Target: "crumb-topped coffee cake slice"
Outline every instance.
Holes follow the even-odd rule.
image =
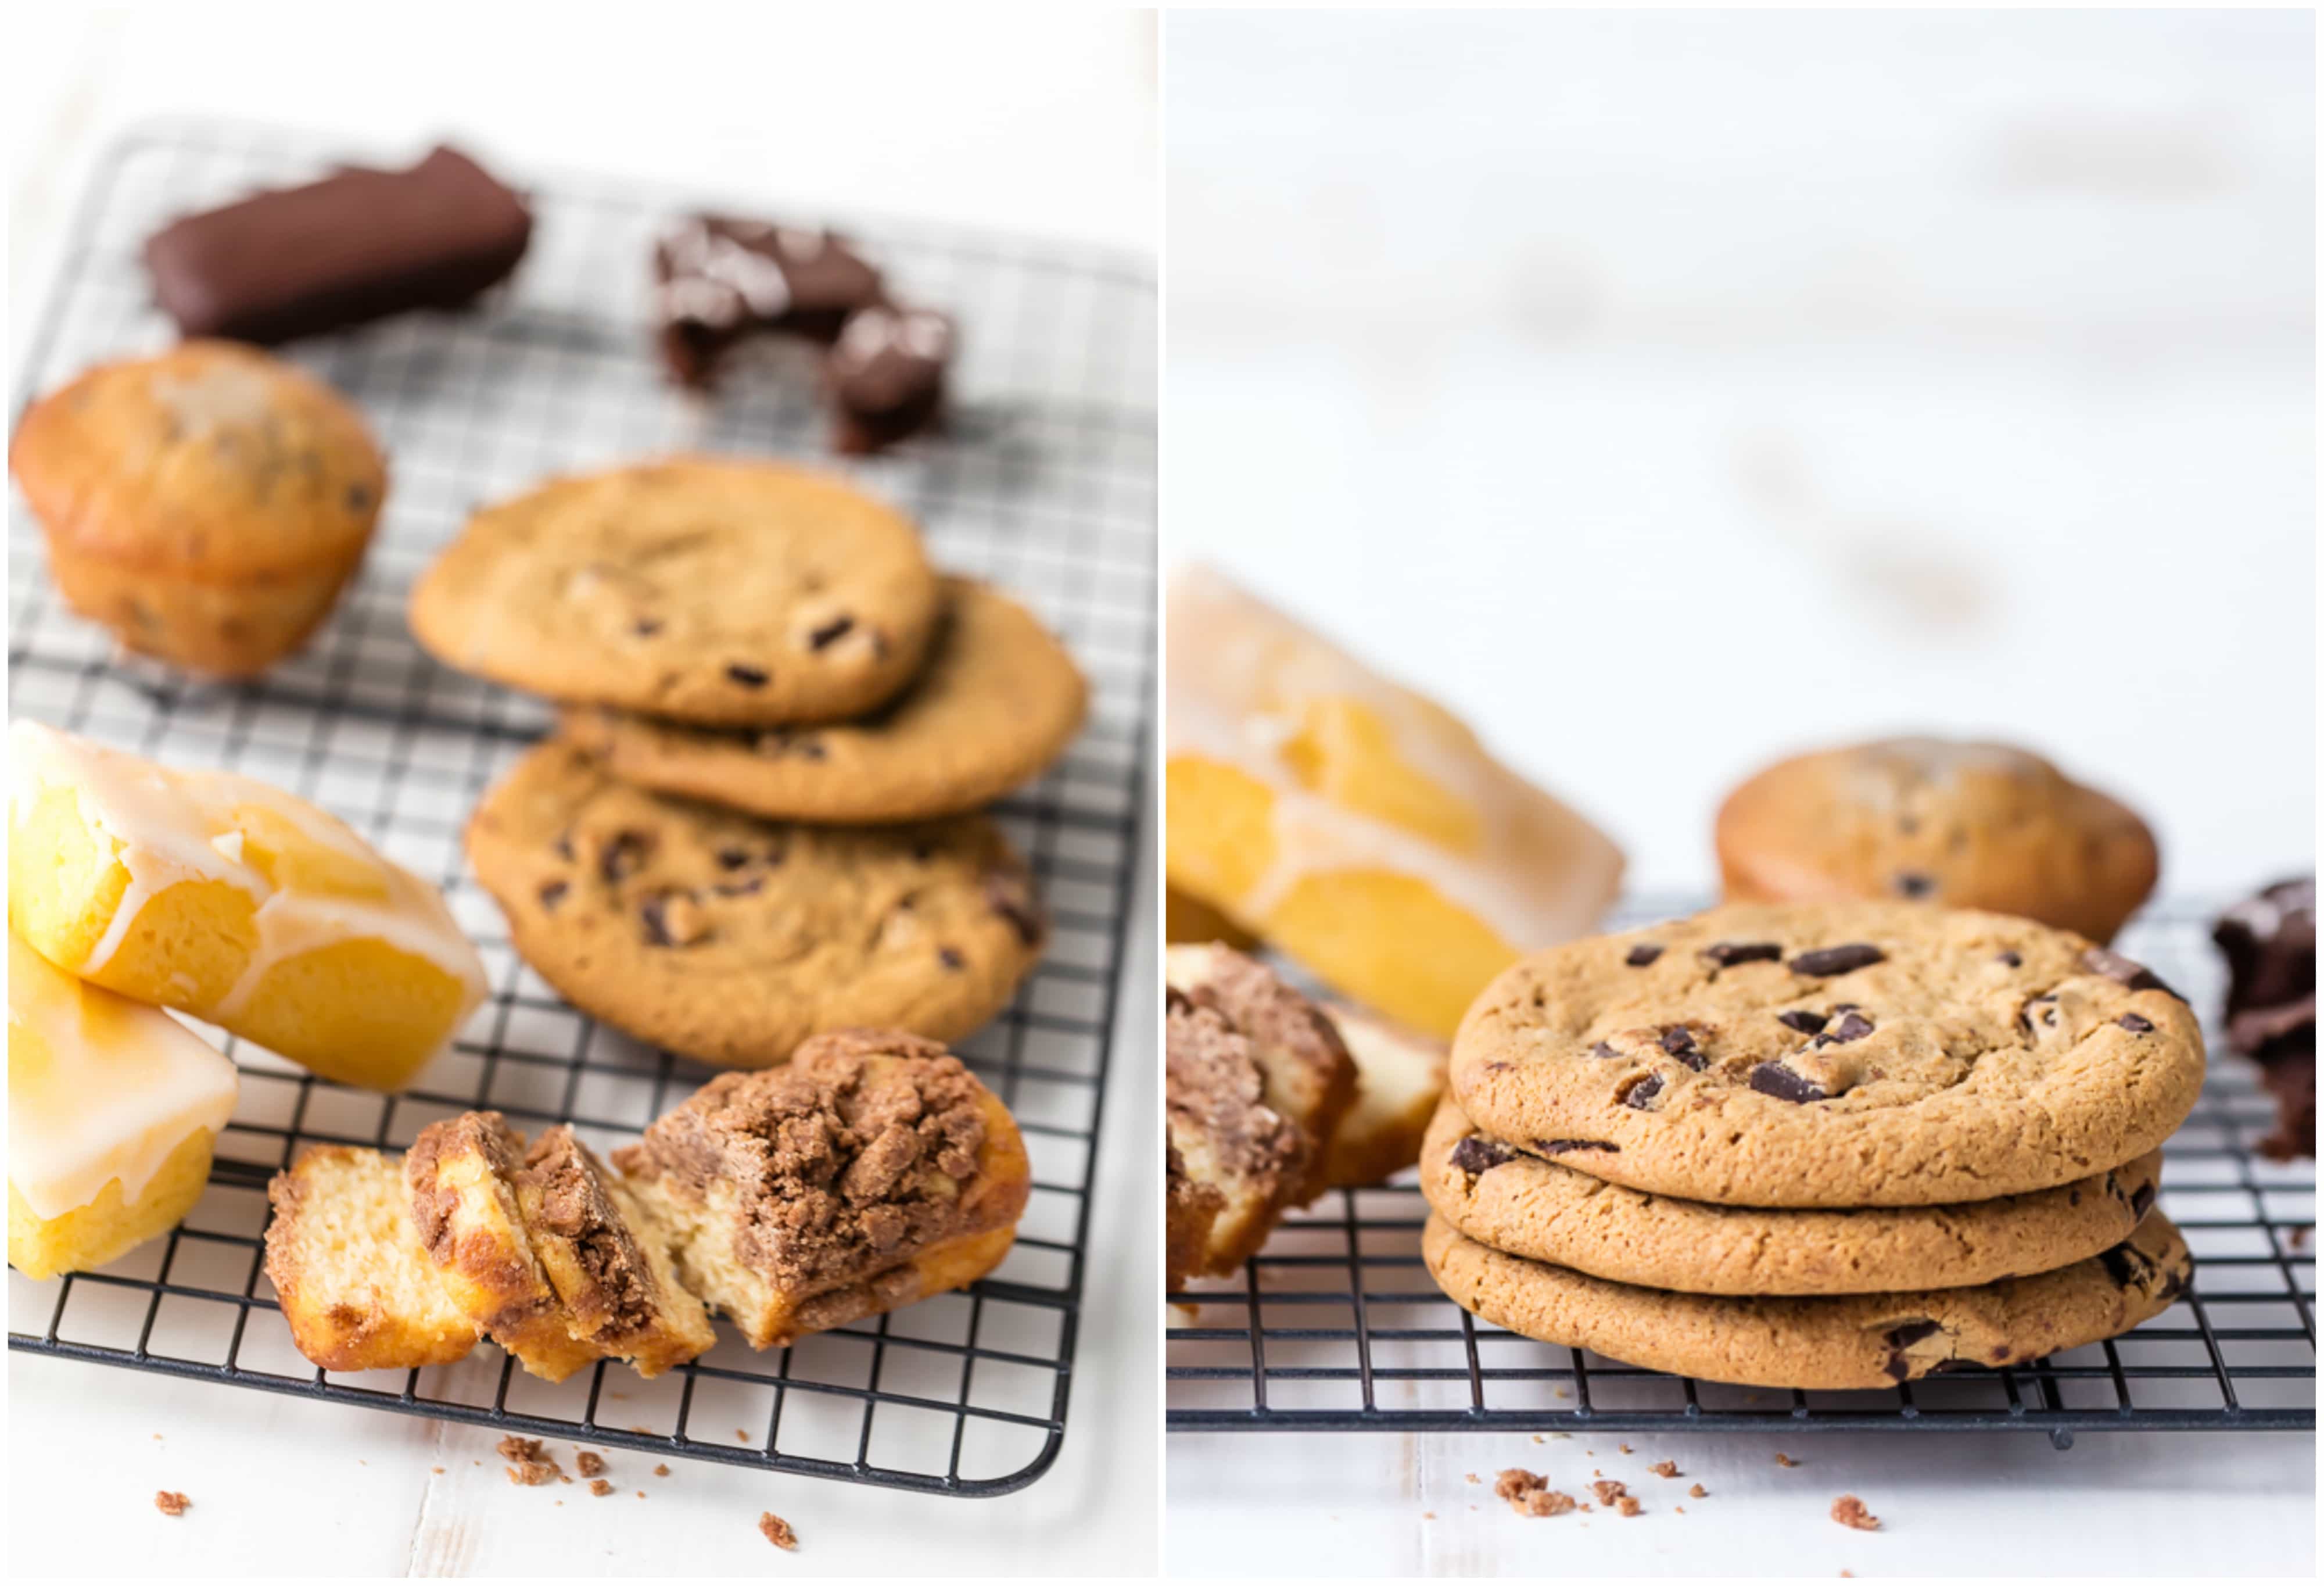
[[[994,1268],[1009,1250],[1030,1190],[1029,1164],[1018,1127],[1001,1102],[939,1043],[896,1031],[850,1030],[806,1041],[782,1068],[719,1076],[614,1156],[626,1183],[669,1235],[683,1278],[762,1349],[966,1285]]]

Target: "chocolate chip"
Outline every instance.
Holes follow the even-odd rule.
[[[1932,895],[1938,887],[1936,878],[1925,873],[1909,871],[1898,873],[1894,878],[1894,887],[1900,895],[1911,899],[1922,899]]]
[[[571,831],[567,830],[560,835],[552,845],[554,850],[559,858],[571,862],[576,857]]]
[[[1177,988],[1166,985],[1166,1013],[1192,1013],[1196,1006],[1192,999]]]
[[[1622,1054],[1607,1042],[1600,1041],[1591,1049],[1591,1056],[1604,1060],[1613,1060],[1620,1058]]]
[[[2054,994],[2044,994],[2029,998],[2021,1007],[2017,1021],[2020,1030],[2031,1034],[2037,1021],[2045,1027],[2054,1027],[2057,1015],[2056,1005],[2057,999]]]
[[[810,650],[820,651],[846,635],[855,626],[853,616],[843,615],[811,631],[809,637]]]
[[[1928,1319],[1919,1319],[1899,1324],[1886,1332],[1884,1337],[1890,1351],[1883,1369],[1893,1380],[1903,1381],[1910,1373],[1910,1362],[1904,1352],[1909,1346],[1941,1331],[1940,1322]],[[1953,1362],[1940,1363],[1937,1368],[1941,1369]]]
[[[2015,950],[2004,950],[1997,955],[1997,960],[2006,966],[2012,968],[2023,967],[2023,956]]]
[[[2114,980],[2133,991],[2159,990],[2182,1002],[2187,1000],[2144,966],[2107,948],[2093,946],[2082,954],[2080,963],[2089,971]]]
[[[642,865],[651,847],[652,839],[648,833],[626,830],[614,834],[599,855],[598,867],[601,876],[609,883],[616,883],[635,873]]]
[[[2144,1034],[2152,1032],[2154,1026],[2151,1021],[2135,1013],[2122,1015],[2116,1022],[2123,1028],[2134,1034]]]
[[[964,967],[965,960],[956,949],[947,946],[940,948],[938,953],[939,961],[945,969],[957,971]]]
[[[2100,1254],[2099,1258],[2111,1281],[2119,1288],[2141,1287],[2155,1270],[2155,1263],[2129,1241],[2126,1241]]]
[[[725,668],[726,674],[732,681],[747,687],[755,688],[762,686],[769,681],[770,673],[762,669],[742,663],[729,663]]]
[[[659,632],[664,625],[661,620],[651,618],[640,618],[633,623],[632,629],[634,635],[641,637],[650,637]]]
[[[640,914],[649,944],[659,946],[688,946],[706,938],[709,932],[709,923],[697,904],[685,893],[663,893],[649,897],[640,904]]]
[[[1612,1143],[1582,1139],[1545,1140],[1536,1139],[1532,1143],[1537,1152],[1545,1155],[1554,1155],[1578,1150],[1600,1150],[1611,1153],[1618,1153],[1619,1147]]]
[[[765,886],[764,876],[754,876],[738,881],[716,884],[712,889],[715,895],[726,897],[742,896],[756,894]]]
[[[1700,951],[1700,956],[1716,966],[1728,967],[1747,962],[1777,960],[1782,957],[1781,944],[1771,942],[1740,943],[1721,941]]]
[[[1666,1030],[1660,1037],[1659,1044],[1665,1053],[1674,1056],[1695,1071],[1702,1071],[1708,1066],[1708,1058],[1698,1049],[1692,1032],[1687,1026],[1678,1025]]]
[[[2134,1191],[2130,1198],[2130,1206],[2135,1219],[2143,1220],[2154,1202],[2157,1195],[2157,1186],[2150,1181],[2142,1183]]]
[[[1644,1111],[1665,1086],[1661,1076],[1650,1072],[1631,1078],[1617,1088],[1617,1099],[1623,1104]]]
[[[1791,1102],[1803,1104],[1829,1099],[1828,1094],[1821,1087],[1776,1062],[1768,1062],[1757,1064],[1748,1074],[1748,1085],[1753,1090]]]
[[[1457,1142],[1450,1155],[1450,1163],[1454,1168],[1470,1174],[1480,1174],[1514,1159],[1517,1154],[1505,1145],[1480,1136],[1471,1135]]]
[[[1657,960],[1665,950],[1662,944],[1650,942],[1634,945],[1625,956],[1625,964],[1629,967],[1646,967]]]
[[[750,857],[748,851],[740,848],[729,847],[719,849],[715,856],[717,862],[723,869],[733,870],[741,868],[749,862]]]
[[[1045,929],[1041,917],[1027,895],[1025,882],[1014,874],[996,872],[986,876],[983,891],[988,905],[1014,927],[1022,943],[1028,947],[1038,945],[1042,940]]]
[[[1872,1021],[1857,1012],[1849,1011],[1816,1038],[1814,1044],[1818,1046],[1844,1043],[1861,1039],[1874,1032],[1875,1026]]]
[[[1843,974],[1885,961],[1885,952],[1869,943],[1851,943],[1805,951],[1791,959],[1789,968],[1794,972],[1804,976],[1829,977]]]
[[[539,899],[544,910],[553,910],[569,890],[569,884],[560,880],[543,885],[539,891]]]
[[[369,510],[374,499],[369,486],[361,482],[355,482],[347,487],[345,496],[346,505],[350,512],[360,514]]]
[[[1777,1021],[1787,1027],[1803,1034],[1812,1035],[1821,1034],[1827,1025],[1827,1016],[1809,1010],[1788,1010],[1776,1016]]]
[[[797,744],[796,751],[801,758],[815,762],[823,762],[826,756],[826,751],[819,741],[813,739],[803,739]]]

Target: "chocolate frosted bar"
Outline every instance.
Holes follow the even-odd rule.
[[[2212,933],[2227,961],[2230,981],[2225,1007],[2230,1045],[2260,1064],[2263,1081],[2279,1105],[2279,1128],[2259,1145],[2264,1154],[2279,1158],[2315,1155],[2316,931],[2314,876],[2279,881],[2224,913]]]
[[[844,238],[825,230],[798,228],[728,217],[699,215],[687,218],[658,242],[655,253],[656,310],[665,357],[674,378],[691,387],[710,385],[724,352],[752,333],[778,331],[830,343],[852,312],[883,299],[882,277]]]
[[[465,155],[440,146],[410,170],[393,172],[349,167],[309,186],[260,193],[226,207],[175,220],[148,240],[143,254],[157,301],[187,337],[220,337],[271,345],[417,308],[457,308],[511,274],[527,248],[532,218],[522,201]]]
[[[950,319],[933,311],[875,305],[857,312],[847,322],[825,365],[825,383],[835,414],[835,447],[843,453],[872,453],[931,426],[939,419],[955,335]]]

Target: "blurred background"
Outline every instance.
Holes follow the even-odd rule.
[[[1175,14],[1168,23],[1166,561],[1207,559],[1465,716],[1506,757],[1615,832],[1640,891],[1711,886],[1711,814],[1737,779],[1790,749],[1900,730],[2018,739],[2139,807],[2163,839],[2166,893],[2228,893],[2313,863],[2315,729],[2313,17],[2305,12]]]

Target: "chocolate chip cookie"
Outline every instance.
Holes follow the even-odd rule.
[[[626,782],[776,818],[846,824],[881,823],[940,816],[979,808],[1040,774],[1077,731],[1086,702],[1087,687],[1068,653],[1026,608],[982,582],[946,578],[947,613],[923,673],[899,698],[871,717],[828,725],[739,731],[693,727],[594,706],[567,710],[565,734]]]
[[[977,815],[871,830],[779,824],[659,795],[617,782],[576,747],[553,742],[532,750],[481,802],[467,833],[467,852],[479,877],[507,915],[515,948],[530,966],[577,1006],[646,1041],[721,1067],[758,1068],[782,1062],[807,1035],[849,1026],[889,1026],[940,1040],[963,1038],[997,1015],[1038,958],[1046,930],[1024,866],[991,823]]]
[[[1624,1284],[1702,1294],[1776,1295],[1849,1294],[1969,1286],[2066,1266],[2127,1239],[2155,1201],[2161,1172],[2160,1153],[2055,1189],[1952,1206],[1842,1210],[1757,1210],[1646,1194],[1582,1173],[1478,1131],[1449,1099],[1439,1108],[1421,1147],[1420,1184],[1436,1214],[1464,1236],[1496,1249]]]
[[[696,724],[764,727],[858,717],[890,700],[918,672],[941,610],[938,585],[911,523],[837,478],[774,463],[696,456],[558,480],[479,513],[415,585],[409,617],[419,643],[447,665],[565,701],[604,704]]]
[[[1430,1271],[1452,1299],[1477,1316],[1529,1338],[1583,1349],[1630,1364],[1711,1381],[1803,1389],[1880,1388],[1955,1366],[2009,1366],[2117,1335],[2163,1312],[2189,1288],[2193,1266],[2184,1239],[2161,1211],[2150,1211],[2128,1240],[2061,1270],[1965,1288],[1807,1298],[1734,1297],[1672,1293],[1612,1282],[1490,1249],[1432,1216],[1424,1233],[1423,1254]]]
[[[2023,915],[2106,942],[2153,890],[2159,871],[2155,839],[2135,813],[2105,794],[2074,783],[2041,756],[2002,744],[1908,737],[1807,755],[1768,767],[1735,790],[1719,812],[1715,835],[1728,902],[1898,898]]]
[[[1727,906],[1683,921],[1550,949],[1514,965],[1480,995],[1454,1043],[1452,1090],[1480,1130],[1594,1176],[1652,1192],[1732,1205],[1789,1207],[1934,1206],[2048,1189],[2117,1167],[2154,1149],[2191,1110],[2203,1078],[2204,1049],[2197,1021],[2183,1001],[2144,967],[2081,938],[2015,917],[1887,903]]]

